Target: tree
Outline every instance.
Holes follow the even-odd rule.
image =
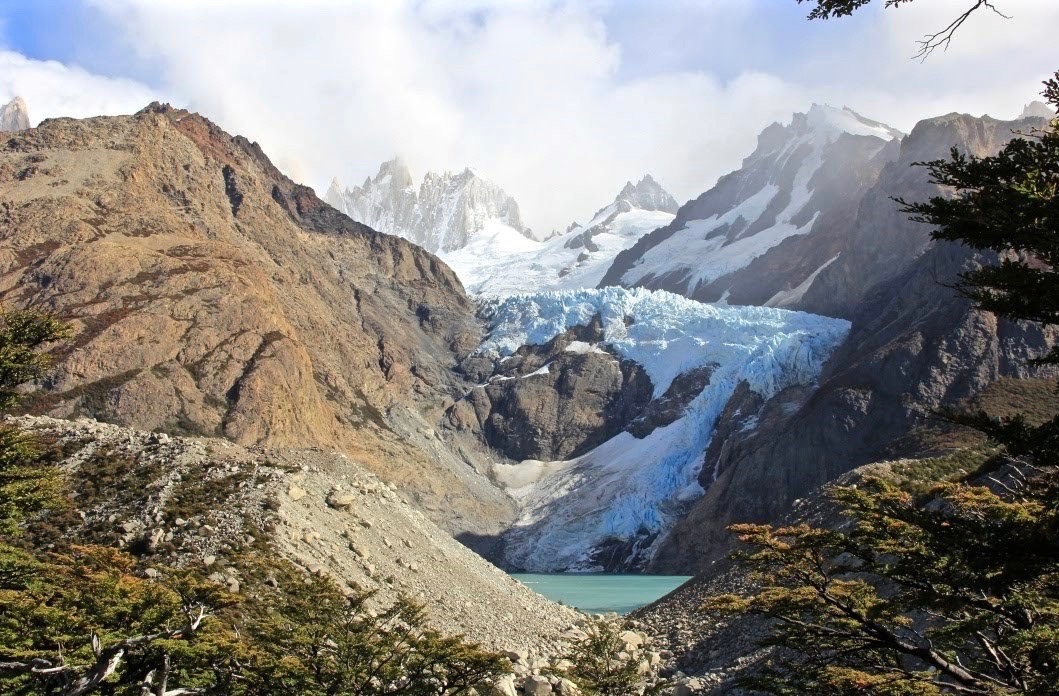
[[[457,637],[446,637],[426,627],[424,608],[403,598],[386,608],[370,609],[373,593],[360,591],[344,592],[329,579],[308,575],[281,561],[266,569],[274,589],[255,600],[249,608],[247,631],[250,646],[246,675],[249,692],[266,696],[351,694],[357,696],[451,696],[486,686],[510,669],[506,658]]]
[[[947,49],[958,29],[978,10],[989,10],[1000,16],[1005,17],[1000,11],[993,0],[967,0],[969,6],[947,25],[939,31],[926,35],[918,44],[919,48],[914,58],[925,58],[938,48]],[[807,17],[812,20],[851,16],[855,12],[870,4],[873,0],[797,0],[798,4],[807,3],[814,5]],[[910,3],[914,0],[884,0],[884,7],[889,8],[896,8]]]
[[[765,616],[770,623],[767,645],[778,648],[763,671],[747,683],[775,694],[1057,694],[1059,685],[1059,419],[1032,427],[1021,417],[995,421],[982,413],[959,418],[980,428],[1005,447],[1007,453],[983,470],[957,480],[940,482],[918,496],[881,476],[870,477],[859,485],[832,489],[831,495],[847,523],[838,527],[738,525],[732,529],[748,548],[737,557],[761,589],[753,594],[715,596],[706,603],[709,611]],[[1048,326],[1059,322],[1059,121],[1044,130],[1013,139],[998,155],[978,159],[953,150],[950,159],[924,163],[934,180],[953,194],[902,205],[914,219],[936,226],[932,237],[999,254],[1000,262],[962,274],[956,287],[986,312]],[[1059,107],[1059,74],[1045,83],[1045,99]],[[1059,351],[1053,350],[1038,362],[1059,365]]]
[[[75,696],[96,692],[105,687],[110,693],[173,695],[216,684],[214,674],[221,666],[217,659],[233,652],[236,637],[213,616],[236,599],[217,584],[200,579],[192,573],[172,571],[164,583],[134,576],[135,559],[116,550],[102,547],[73,547],[64,553],[39,556],[9,547],[0,548],[0,682],[6,693]],[[178,680],[182,688],[169,688]]]
[[[24,516],[58,502],[61,488],[57,474],[53,469],[40,465],[37,458],[38,450],[33,440],[9,425],[0,424],[0,533],[7,534],[15,533]],[[68,328],[57,320],[49,316],[29,311],[0,312],[0,413],[4,413],[17,403],[20,395],[19,387],[29,381],[43,376],[49,364],[49,356],[42,351],[46,345],[68,335]]]
[[[620,633],[620,627],[616,622],[594,622],[586,631],[586,637],[573,645],[569,654],[565,656],[573,665],[567,674],[585,693],[603,696],[618,696],[631,693],[639,677],[637,669],[637,661],[625,653]]]
[[[1018,500],[1007,500],[987,488],[962,482],[941,483],[924,498],[919,498],[878,476],[856,487],[836,488],[831,495],[852,524],[846,529],[823,529],[810,526],[737,525],[732,529],[750,549],[739,558],[760,590],[752,594],[715,596],[707,602],[708,611],[757,614],[774,621],[766,645],[782,648],[762,673],[748,680],[749,685],[777,694],[819,693],[896,695],[953,692],[973,694],[1050,694],[1059,682],[1059,513],[1055,483],[1038,478]]]

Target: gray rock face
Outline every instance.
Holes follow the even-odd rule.
[[[651,401],[653,388],[650,380],[640,366],[628,360],[620,360],[606,352],[570,352],[565,349],[574,341],[599,341],[602,337],[599,322],[576,328],[541,346],[524,346],[515,355],[501,363],[486,384],[470,391],[466,397],[451,408],[447,417],[453,427],[478,433],[490,445],[515,461],[530,459],[548,461],[576,457],[616,435],[641,414]]]
[[[1050,119],[1055,118],[1056,114],[1048,105],[1040,101],[1033,101],[1026,105],[1019,119],[1032,118],[1039,118]]]
[[[353,219],[380,231],[405,238],[434,253],[454,251],[463,247],[490,223],[501,223],[530,238],[530,232],[522,223],[517,203],[500,188],[470,169],[457,173],[427,173],[417,190],[407,165],[398,158],[382,164],[377,175],[368,179],[360,186],[343,190],[337,179],[333,180],[324,200]]]
[[[17,96],[2,107],[0,107],[0,132],[12,132],[31,128],[27,106],[23,98]]]
[[[774,124],[760,134],[756,151],[744,161],[741,169],[721,178],[715,187],[680,208],[672,223],[641,238],[635,245],[618,255],[599,286],[619,284],[669,290],[702,301],[716,301],[724,298],[731,304],[786,306],[796,303],[809,281],[839,253],[842,240],[856,214],[858,200],[875,181],[883,165],[896,156],[899,132],[850,111],[815,105],[807,114],[796,114],[788,127]]]
[[[930,247],[929,231],[924,225],[909,220],[891,197],[919,200],[941,193],[941,189],[930,184],[923,168],[913,167],[912,163],[947,157],[951,146],[956,145],[965,152],[988,154],[998,151],[1012,136],[1012,130],[1045,126],[1044,119],[1001,121],[988,117],[951,114],[921,121],[901,145],[899,157],[887,164],[878,177],[878,181],[861,198],[854,223],[844,233],[837,260],[820,272],[796,307],[813,313],[851,318],[873,287],[900,274]]]
[[[39,127],[9,135],[0,160],[0,199],[14,205],[0,224],[0,246],[5,254],[3,304],[8,307],[41,306],[73,325],[75,334],[59,351],[44,390],[24,404],[28,411],[66,417],[85,415],[146,430],[224,437],[238,443],[282,447],[326,447],[358,455],[362,463],[417,495],[422,507],[451,531],[496,532],[514,516],[513,503],[488,478],[469,469],[466,458],[438,445],[428,433],[439,417],[435,405],[470,388],[451,366],[480,343],[480,326],[456,276],[434,256],[415,245],[356,223],[277,171],[256,143],[225,133],[203,117],[154,104],[134,116],[47,120]]]
[[[997,151],[1013,130],[1028,124],[952,115],[923,122],[903,141],[898,161],[888,166],[859,209],[849,252],[817,278],[804,299],[811,309],[844,314],[854,322],[849,338],[828,363],[815,393],[791,388],[763,405],[733,399],[728,408],[754,412],[754,427],[718,430],[707,454],[704,470],[711,478],[706,494],[663,542],[649,569],[660,572],[700,572],[729,551],[731,539],[725,528],[734,522],[779,520],[796,500],[853,468],[885,457],[923,455],[923,443],[913,436],[918,428],[931,424],[930,414],[943,405],[954,405],[978,393],[998,378],[1036,376],[1025,360],[1043,353],[1056,337],[1035,327],[1003,321],[979,311],[942,284],[961,272],[996,259],[977,255],[958,245],[930,243],[928,226],[905,222],[889,196],[920,200],[936,193],[922,168],[910,168],[911,162],[944,156],[952,144],[978,156]],[[873,287],[864,287],[857,280],[876,281]]]

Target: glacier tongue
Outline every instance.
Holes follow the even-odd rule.
[[[674,522],[683,504],[704,492],[697,482],[705,451],[724,407],[741,382],[766,399],[788,386],[813,384],[825,360],[848,333],[848,321],[765,307],[733,307],[703,304],[665,291],[613,288],[525,294],[483,301],[491,331],[479,351],[499,358],[510,354],[523,344],[543,344],[571,327],[586,324],[597,314],[602,318],[605,345],[616,354],[641,364],[653,381],[656,397],[664,393],[675,377],[695,367],[714,366],[709,385],[689,404],[682,418],[640,440],[625,431],[575,460],[547,463],[546,476],[514,492],[522,502],[522,516],[506,536],[506,560],[514,566],[536,571],[593,570],[592,551],[611,540],[654,539]],[[526,463],[527,467],[542,468],[541,463]]]

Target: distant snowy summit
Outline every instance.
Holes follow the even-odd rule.
[[[11,132],[28,129],[31,127],[26,103],[22,97],[17,96],[2,107],[0,107],[0,132]]]
[[[627,182],[612,202],[600,209],[585,224],[573,223],[562,233],[554,234],[545,240],[516,248],[483,235],[463,249],[443,257],[456,272],[468,290],[482,295],[501,296],[524,292],[586,288],[596,287],[618,254],[633,245],[644,235],[671,222],[679,205],[651,175],[645,175],[638,183]]]
[[[1039,118],[1052,119],[1056,117],[1056,112],[1043,102],[1039,101],[1033,101],[1026,105],[1018,119],[1033,118]]]
[[[757,147],[738,170],[721,177],[714,187],[680,208],[671,224],[650,233],[618,256],[599,284],[664,289],[706,302],[728,301],[734,304],[789,306],[796,304],[817,273],[835,260],[848,221],[856,213],[856,204],[886,161],[895,157],[902,132],[848,109],[815,104],[805,113],[795,113],[789,125],[771,124],[758,137]]]
[[[407,166],[399,157],[382,164],[376,176],[365,180],[361,186],[343,189],[337,178],[332,180],[330,187],[324,197],[327,202],[352,218],[382,232],[403,237],[434,253],[443,254],[464,248],[482,234],[492,237],[499,235],[515,247],[522,247],[524,242],[535,241],[521,220],[518,204],[498,186],[468,168],[461,172],[427,173],[417,187]]]

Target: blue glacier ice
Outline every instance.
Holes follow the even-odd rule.
[[[629,539],[640,533],[664,533],[672,523],[678,506],[704,493],[697,481],[704,454],[721,413],[741,381],[767,400],[787,386],[814,384],[824,362],[849,333],[848,321],[774,308],[703,304],[668,292],[612,287],[517,295],[483,301],[483,314],[488,318],[489,332],[479,351],[500,359],[524,345],[543,344],[574,326],[585,325],[597,314],[602,318],[605,348],[642,365],[653,382],[655,397],[664,393],[674,378],[687,370],[709,364],[715,365],[709,384],[692,402],[682,418],[640,440],[625,431],[578,458],[548,465],[546,476],[513,494],[520,498],[522,514],[506,540],[508,562],[532,571],[591,570],[590,551],[607,538]]]

